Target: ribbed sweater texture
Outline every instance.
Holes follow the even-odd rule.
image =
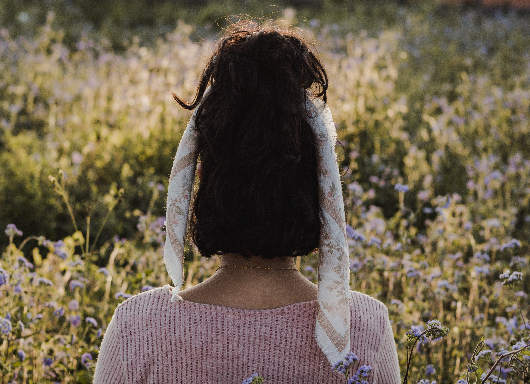
[[[333,371],[329,362],[316,343],[315,336],[315,323],[318,301],[312,301],[297,303],[278,308],[256,310],[235,308],[184,301],[171,302],[171,286],[164,286],[133,296],[118,306],[104,336],[96,367],[94,384],[144,383],[163,384],[193,384],[197,383],[238,384],[256,372],[265,378],[265,384],[346,384],[344,374]],[[351,349],[360,359],[349,372],[355,373],[360,365],[372,365],[372,370],[367,380],[370,384],[400,384],[400,378],[397,351],[387,309],[381,302],[362,293],[350,291],[351,325]]]

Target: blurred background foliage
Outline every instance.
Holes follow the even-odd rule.
[[[64,168],[75,188],[70,191],[74,211],[82,215],[90,212],[95,222],[104,216],[105,207],[99,199],[112,188],[125,188],[125,198],[108,225],[121,236],[131,236],[135,229],[134,208],[145,208],[148,182],[165,183],[181,130],[188,116],[170,103],[169,91],[191,96],[211,44],[227,21],[226,15],[249,13],[259,18],[286,18],[288,23],[310,30],[331,75],[330,103],[350,151],[352,178],[366,187],[373,176],[393,182],[402,180],[419,190],[429,174],[433,196],[455,192],[468,196],[466,167],[487,153],[498,155],[500,167],[516,152],[527,158],[526,126],[528,71],[530,36],[528,18],[517,13],[455,7],[434,3],[401,5],[393,2],[362,3],[298,1],[300,8],[262,7],[256,2],[194,2],[144,1],[112,2],[74,1],[18,2],[2,1],[2,34],[0,98],[2,183],[0,224],[15,222],[27,233],[59,238],[71,230],[64,209],[49,186],[47,176]],[[388,218],[396,211],[389,183],[369,202],[381,207]],[[154,210],[162,215],[162,200]],[[491,105],[483,112],[485,99]],[[523,221],[517,229],[527,228]]]
[[[375,23],[378,27],[388,23],[393,24],[397,22],[397,4],[389,0],[362,1],[334,0],[280,0],[269,4],[256,0],[230,0],[226,1],[210,0],[118,0],[110,2],[102,0],[47,0],[43,1],[29,0],[22,1],[4,0],[0,6],[0,23],[15,34],[29,35],[38,33],[38,26],[45,23],[48,11],[56,14],[55,23],[57,27],[66,31],[67,42],[75,43],[79,37],[88,31],[96,31],[104,35],[114,43],[116,48],[122,46],[123,41],[133,36],[142,35],[148,41],[153,42],[153,36],[171,32],[178,21],[181,20],[205,30],[212,29],[217,31],[226,24],[225,16],[246,14],[256,17],[278,17],[286,7],[295,7],[302,18],[311,18],[318,15],[322,22],[336,22],[345,17],[344,12],[355,12],[364,19],[365,28]]]
[[[350,169],[347,176],[368,190],[375,187],[377,192],[366,204],[380,206],[386,218],[398,210],[392,185],[399,181],[409,184],[415,192],[425,188],[432,197],[456,192],[465,199],[476,197],[476,191],[467,187],[470,175],[477,162],[496,157],[493,167],[501,172],[517,154],[521,159],[529,158],[528,136],[530,24],[527,15],[521,11],[447,5],[435,2],[398,2],[298,1],[263,7],[258,1],[182,2],[133,0],[128,2],[58,1],[4,1],[0,4],[1,35],[0,40],[0,204],[0,225],[14,222],[27,234],[38,234],[53,238],[65,237],[72,229],[63,203],[55,196],[47,176],[65,170],[75,213],[83,219],[90,212],[94,224],[103,218],[107,209],[102,196],[124,187],[124,199],[109,220],[101,241],[116,235],[131,237],[136,229],[135,209],[147,210],[149,183],[166,184],[175,148],[189,116],[171,101],[170,91],[191,98],[204,62],[229,15],[247,14],[259,20],[283,18],[287,23],[304,29],[319,50],[330,74],[330,102],[343,140],[347,143],[342,164]],[[505,179],[491,200],[517,209],[513,236],[521,238],[528,235],[528,204],[524,185],[515,188]],[[426,204],[409,193],[407,203],[419,211]],[[153,214],[163,215],[163,198],[154,205]]]

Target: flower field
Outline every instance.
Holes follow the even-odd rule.
[[[383,301],[389,309],[402,370],[409,383],[521,383],[530,381],[530,254],[530,20],[527,15],[438,7],[393,7],[399,22],[366,24],[370,10],[339,16],[334,24],[287,8],[281,17],[303,29],[319,51],[331,81],[328,98],[342,145],[337,147],[342,175],[350,253],[351,287]],[[215,36],[196,41],[196,28],[182,22],[150,45],[132,38],[122,51],[115,51],[105,36],[87,32],[71,45],[50,14],[36,36],[13,35],[7,28],[0,31],[0,226],[6,230],[0,241],[0,383],[90,383],[103,335],[117,305],[131,295],[170,283],[162,258],[165,193],[174,154],[190,114],[175,105],[170,92],[191,99]],[[219,260],[201,258],[190,244],[186,252],[185,287],[199,283],[214,273]],[[316,284],[317,256],[313,254],[297,259],[301,272]],[[447,326],[445,335],[432,331]]]

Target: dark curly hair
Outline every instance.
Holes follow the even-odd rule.
[[[191,219],[191,233],[195,244],[203,256],[210,257],[215,254],[236,253],[246,256],[255,255],[264,258],[305,255],[318,248],[320,230],[316,146],[316,139],[306,119],[305,100],[308,90],[325,101],[328,81],[325,69],[310,45],[294,32],[271,25],[261,26],[251,22],[240,22],[228,28],[204,70],[194,102],[188,103],[173,94],[176,101],[183,107],[190,110],[197,107],[196,122],[201,170],[200,182],[194,198]],[[208,84],[211,90],[204,95]]]

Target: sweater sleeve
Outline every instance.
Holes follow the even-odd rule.
[[[376,372],[374,384],[401,384],[400,371],[397,351],[392,328],[388,315],[388,311],[386,311],[385,316],[384,327],[382,339],[378,350]]]
[[[118,310],[116,310],[112,319],[108,326],[102,342],[96,366],[93,384],[121,384],[125,382],[124,368],[122,356],[121,332],[118,315]]]

